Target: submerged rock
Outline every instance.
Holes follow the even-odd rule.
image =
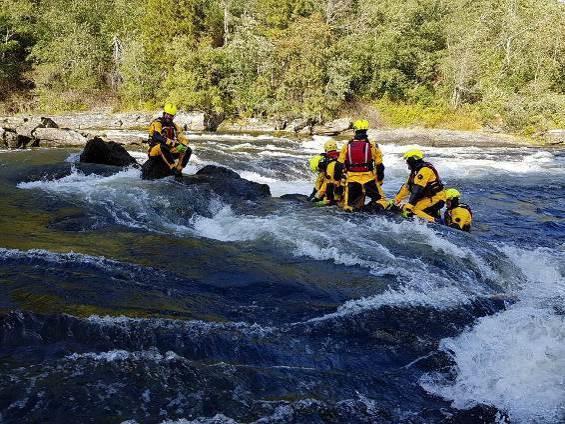
[[[106,142],[98,137],[96,137],[88,141],[83,151],[80,156],[80,162],[85,163],[91,163],[118,166],[123,166],[138,165],[137,161],[129,154],[123,146],[112,141]]]
[[[288,201],[303,203],[305,203],[309,202],[308,197],[307,195],[294,193],[292,194],[285,194],[281,196],[280,195],[280,199]]]
[[[219,166],[207,165],[192,176],[184,176],[181,182],[188,185],[195,184],[208,184],[212,190],[223,198],[234,198],[249,200],[255,200],[272,196],[268,184],[262,184],[244,179],[238,174],[230,169]]]

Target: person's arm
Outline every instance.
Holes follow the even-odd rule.
[[[379,147],[375,144],[371,142],[371,151],[374,162],[376,177],[377,175],[377,180],[381,185],[384,180],[384,172],[385,168],[383,162],[382,153]]]
[[[179,125],[175,124],[178,142],[184,145],[184,146],[188,146],[189,142],[189,140],[187,136],[185,134],[183,130]]]
[[[410,192],[408,182],[404,183],[397,194],[394,199],[395,204],[399,204],[406,198],[410,195]]]
[[[166,142],[166,138],[162,136],[161,132],[162,130],[162,126],[160,122],[158,121],[154,121],[150,124],[149,131],[149,136],[151,140],[157,143],[164,143]]]
[[[419,171],[415,177],[414,182],[408,203],[409,205],[413,206],[424,197],[425,189],[429,183],[431,179],[435,177],[434,172],[430,169],[426,167],[422,167]]]
[[[337,160],[338,160],[339,163],[344,164],[345,164],[347,155],[348,144],[347,144],[343,146],[340,152],[340,154]]]

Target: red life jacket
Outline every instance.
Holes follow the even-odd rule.
[[[353,172],[365,172],[372,171],[374,168],[370,142],[366,139],[362,140],[357,140],[353,139],[348,143],[345,164],[347,170]]]
[[[329,151],[325,153],[326,156],[332,160],[337,160],[339,156],[339,151],[335,150],[333,151]]]

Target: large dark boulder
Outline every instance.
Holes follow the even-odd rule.
[[[224,199],[229,197],[248,200],[255,200],[272,196],[268,185],[255,182],[244,179],[237,173],[225,167],[208,165],[201,169],[193,176],[184,177],[182,182],[190,184],[206,182],[210,186],[213,191]]]
[[[195,186],[198,185],[210,190],[217,194],[224,200],[255,200],[270,197],[271,195],[269,186],[244,179],[234,171],[224,167],[211,165],[208,165],[201,169],[194,175],[184,175],[177,179],[178,183]],[[150,157],[142,166],[142,179],[158,179],[174,175],[173,173],[159,157]]]
[[[124,166],[137,165],[137,161],[130,155],[122,145],[111,141],[107,142],[96,136],[94,139],[89,140],[80,156],[80,163],[91,163],[118,166]]]
[[[151,180],[164,178],[173,175],[173,173],[160,157],[151,157],[141,166],[142,172],[142,178],[145,179]]]

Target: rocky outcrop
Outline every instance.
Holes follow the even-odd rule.
[[[7,128],[0,128],[0,146],[12,149],[24,148],[32,143],[32,139],[27,136],[18,134],[15,130]]]
[[[284,119],[280,120],[272,119],[248,118],[246,119],[240,119],[233,121],[225,121],[216,129],[220,132],[283,132],[301,135],[321,135],[336,136],[351,128],[351,118],[342,118],[332,121],[321,123],[314,119],[298,119],[288,120]]]
[[[398,129],[373,129],[368,132],[370,139],[380,143],[391,143],[405,145],[415,144],[419,145],[437,147],[460,147],[479,146],[498,147],[521,146],[532,145],[526,140],[515,136],[509,135],[472,131],[461,131],[437,129],[413,128],[402,128]]]
[[[73,145],[84,145],[87,139],[81,134],[73,130],[61,128],[49,117],[20,117],[18,118],[3,118],[0,121],[4,126],[0,134],[0,142],[9,148],[25,148],[30,146]]]
[[[270,189],[268,185],[255,182],[244,179],[238,174],[230,169],[219,166],[207,165],[192,176],[184,176],[182,182],[187,185],[196,184],[208,184],[213,191],[224,199],[234,198],[248,200],[257,200],[263,198],[271,197]]]
[[[263,198],[270,197],[270,189],[268,185],[258,183],[244,179],[237,173],[229,169],[220,166],[208,165],[201,169],[194,175],[183,175],[177,179],[177,182],[186,185],[205,185],[209,189],[218,195],[224,200],[257,200]],[[172,175],[167,166],[158,158],[151,158],[142,165],[142,177],[145,179],[157,179],[166,177]]]
[[[312,129],[312,133],[316,135],[322,135],[335,136],[340,134],[350,129],[352,125],[350,118],[342,118],[322,124],[314,125]]]
[[[277,131],[279,127],[279,123],[274,120],[265,120],[257,118],[249,118],[247,119],[241,119],[234,121],[223,121],[217,128],[217,132],[273,132]]]
[[[33,136],[41,146],[82,146],[86,144],[88,138],[83,134],[74,130],[63,128],[39,128],[34,131]]]
[[[542,135],[543,140],[547,143],[552,145],[556,145],[565,144],[565,129],[553,129],[555,130],[550,130],[546,132]]]
[[[137,161],[130,155],[122,145],[111,141],[107,143],[100,138],[96,137],[93,139],[89,140],[80,156],[80,163],[89,163],[110,165],[117,166],[123,166],[138,165]]]
[[[152,120],[159,116],[159,112],[142,112],[120,113],[94,112],[89,112],[85,113],[76,113],[57,116],[53,116],[54,120],[64,127],[80,130],[98,130],[102,129],[117,130],[127,130],[146,129]],[[174,120],[186,130],[193,131],[203,131],[207,130],[206,117],[204,113],[200,112],[179,112]]]
[[[119,113],[115,114],[100,112],[98,113],[76,113],[50,117],[28,116],[0,117],[0,145],[11,148],[22,148],[28,146],[83,146],[92,136],[97,136],[126,144],[139,144],[147,138],[146,130],[151,122],[159,113]],[[175,120],[185,131],[205,131],[212,125],[217,126],[219,122],[215,121],[201,112],[179,112]]]

